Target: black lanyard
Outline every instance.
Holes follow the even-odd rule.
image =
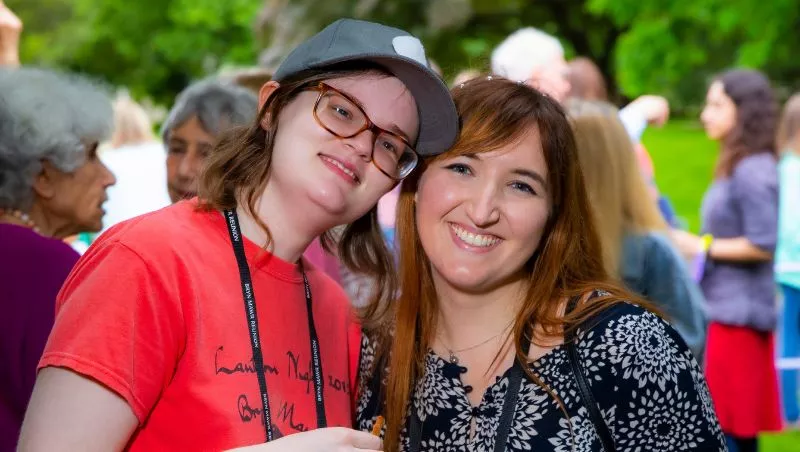
[[[229,234],[238,265],[243,295],[255,370],[258,380],[261,398],[266,443],[274,439],[263,359],[256,309],[256,305],[249,267],[247,262],[237,214],[235,210],[224,210]],[[300,267],[303,279],[307,310],[312,360],[312,367],[314,382],[317,423],[318,428],[323,428],[327,426],[323,393],[324,386],[319,342],[313,318],[311,288],[301,262]]]
[[[507,391],[505,395],[500,419],[498,423],[495,440],[494,452],[505,452],[508,438],[513,421],[519,392],[525,372],[523,367],[519,360],[515,358],[514,363],[509,375],[509,382]],[[418,415],[414,404],[412,402],[409,430],[410,452],[420,452],[422,437],[422,423]],[[525,356],[527,356],[530,348],[530,341],[523,336],[522,350]]]

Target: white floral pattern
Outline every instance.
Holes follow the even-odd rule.
[[[655,382],[663,392],[667,383],[677,384],[678,375],[687,368],[686,360],[679,356],[680,352],[677,345],[666,332],[668,325],[653,315],[626,315],[608,323],[613,323],[606,329],[604,341],[602,347],[607,349],[612,364],[620,366],[623,372],[621,377],[628,379],[632,377],[636,379],[640,388]]]
[[[549,438],[549,442],[553,447],[553,452],[591,452],[598,449],[599,439],[596,434],[591,420],[585,407],[580,407],[577,414],[568,421],[562,417],[559,421],[559,425],[560,429],[554,437]]]
[[[445,362],[439,359],[432,359],[429,357],[426,362],[425,373],[425,377],[418,382],[415,393],[417,413],[422,423],[430,416],[438,416],[440,410],[451,409],[461,401],[459,388],[463,394],[463,390],[452,376],[445,376],[443,370]]]
[[[601,413],[619,451],[725,451],[726,447],[701,370],[677,333],[664,321],[633,304],[620,304],[609,309],[585,330],[577,331],[577,348],[588,381]],[[531,369],[560,399],[569,416],[547,391],[528,379],[523,379],[506,447],[506,451],[602,452],[601,444],[574,379],[564,346],[559,346],[532,364]],[[423,421],[421,451],[493,451],[503,404],[509,383],[508,372],[487,389],[479,406],[472,409],[461,381],[459,367],[429,353],[426,362],[425,376],[417,382],[413,405]],[[383,378],[374,373],[361,378],[360,399],[356,412],[359,430],[369,430],[379,412],[380,403],[375,396]],[[372,367],[370,353],[375,353],[366,339],[362,347],[362,359]],[[407,424],[402,433],[402,450],[408,450]],[[473,415],[475,423],[474,437],[469,438]]]

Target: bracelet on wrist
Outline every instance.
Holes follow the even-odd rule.
[[[702,244],[701,249],[701,253],[709,257],[710,249],[714,239],[713,235],[709,234],[705,234],[701,236]]]

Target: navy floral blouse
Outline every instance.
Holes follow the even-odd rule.
[[[625,303],[609,308],[586,330],[578,330],[576,345],[587,380],[618,451],[727,451],[702,372],[686,345],[673,328],[656,316],[635,305]],[[430,352],[427,357],[425,375],[416,385],[413,406],[422,423],[421,451],[493,451],[496,432],[509,382],[510,369],[487,389],[478,407],[472,407],[460,378],[460,367]],[[561,344],[529,366],[561,399],[569,415],[567,419],[555,400],[545,390],[526,378],[522,382],[506,446],[507,451],[547,451],[566,452],[603,451],[602,446],[582,400],[564,348]],[[370,432],[381,407],[378,398],[382,374],[370,374],[374,359],[374,346],[365,334],[362,346],[360,397],[356,412],[358,429]],[[403,450],[409,450],[408,422],[401,432]],[[475,421],[474,435],[470,438],[473,416]]]

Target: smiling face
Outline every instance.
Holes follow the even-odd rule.
[[[473,293],[486,293],[503,285],[524,278],[524,267],[539,246],[551,211],[547,169],[538,128],[532,127],[521,139],[489,152],[460,156],[434,161],[421,176],[416,197],[416,220],[420,241],[431,263],[434,281],[437,286],[444,284],[458,291]]]
[[[322,228],[351,222],[362,216],[375,206],[379,198],[395,185],[394,181],[370,162],[376,137],[373,131],[365,130],[350,138],[340,138],[321,126],[312,114],[320,91],[308,90],[301,93],[281,111],[278,117],[278,128],[275,138],[271,172],[266,188],[284,200],[291,199],[293,207],[309,212],[309,218],[324,217],[326,224]],[[416,104],[413,97],[398,78],[376,74],[365,75],[327,80],[325,83],[357,102],[372,123],[381,128],[408,138],[412,144],[418,135],[419,123]],[[270,118],[265,118],[266,126]]]

